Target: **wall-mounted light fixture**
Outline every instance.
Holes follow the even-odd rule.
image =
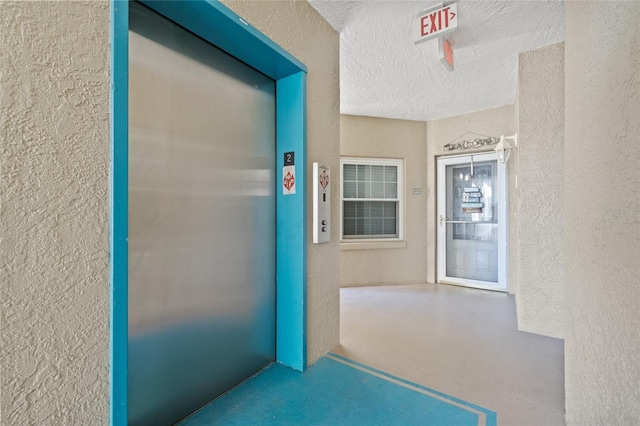
[[[500,139],[494,150],[496,154],[498,162],[503,163],[507,163],[509,159],[511,151],[513,148],[509,140],[513,140],[516,147],[517,145],[517,133],[512,136],[507,136],[501,135]]]

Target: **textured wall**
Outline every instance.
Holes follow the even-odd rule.
[[[308,128],[307,132],[308,154],[307,175],[310,181],[312,177],[312,162],[317,161],[331,168],[333,177],[331,185],[332,194],[339,194],[339,35],[306,1],[257,1],[253,0],[239,1],[224,1],[229,7],[305,64],[308,68],[307,93]],[[307,336],[308,362],[312,363],[339,343],[339,228],[334,225],[332,229],[331,242],[318,245],[312,244],[312,184],[308,188],[308,230]],[[331,215],[334,221],[339,217],[339,196],[333,196]]]
[[[518,229],[511,246],[513,252],[517,252],[518,264],[517,274],[518,290],[516,299],[519,330],[557,337],[563,337],[564,307],[563,213],[564,93],[564,42],[521,54],[519,58],[518,97],[518,148],[514,153],[518,166],[518,189],[511,196],[517,198]]]
[[[640,425],[640,151],[640,2],[566,2],[565,79],[565,241],[566,288],[565,345],[566,416],[568,425]],[[611,23],[603,28],[594,28],[593,22]]]
[[[404,243],[383,243],[351,242],[342,244],[340,270],[340,281],[342,286],[381,284],[421,283],[426,282],[427,266],[426,261],[427,231],[426,226],[427,168],[425,139],[427,134],[425,122],[342,115],[340,121],[341,156],[392,158],[400,158],[404,160],[404,194],[405,198],[404,219]],[[412,187],[422,187],[422,194],[412,195]],[[334,220],[335,228],[339,228],[339,217]],[[335,198],[339,199],[339,188]]]
[[[109,97],[109,8],[107,2],[0,2],[2,61],[0,127],[2,135],[1,165],[2,199],[0,230],[2,241],[2,283],[1,388],[2,425],[95,425],[108,423],[109,311],[108,256],[108,175],[109,153],[108,119]]]
[[[2,238],[2,270],[1,399],[3,424],[107,424],[108,414],[109,309],[108,259],[109,69],[109,2],[87,1],[83,2],[0,2],[2,63],[0,126],[2,130],[2,199],[0,227]],[[339,162],[339,127],[338,36],[306,2],[233,2],[232,7],[309,66],[308,109],[309,159],[321,161],[337,171]],[[334,228],[332,243],[317,247],[309,244],[309,357],[311,362],[338,343],[339,313],[339,257],[338,234]],[[332,213],[337,217],[337,198]],[[334,180],[332,191],[339,191]]]
[[[510,159],[509,171],[510,175],[509,182],[509,205],[510,213],[509,234],[510,238],[509,245],[509,269],[508,273],[509,289],[509,293],[517,296],[519,289],[518,277],[519,263],[519,254],[517,236],[518,238],[518,228],[519,224],[518,219],[517,181],[517,176],[519,156],[517,150],[512,152],[513,158]],[[520,94],[518,85],[516,85],[516,93],[514,107],[514,125],[517,133],[519,128]]]
[[[448,154],[461,154],[461,151],[445,152],[441,147],[468,132],[492,136],[509,135],[515,134],[514,113],[514,105],[508,105],[502,107],[439,120],[427,121],[427,177],[428,181],[427,202],[427,261],[428,273],[427,278],[429,282],[436,282],[436,252],[437,232],[436,209],[436,156]],[[516,161],[510,161],[508,167],[511,194],[516,173]],[[514,210],[514,203],[510,202],[510,228],[511,244],[513,244],[513,231],[516,219],[513,215]],[[513,292],[514,269],[511,267],[513,262],[510,258],[509,287],[511,292]],[[463,153],[490,151],[493,147],[484,147],[484,149],[467,150]],[[458,140],[471,139],[478,136],[468,135]],[[514,196],[509,198],[514,201]]]

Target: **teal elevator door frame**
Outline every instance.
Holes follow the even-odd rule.
[[[147,6],[276,81],[276,182],[282,182],[283,153],[294,151],[296,163],[296,194],[284,196],[280,187],[276,188],[276,258],[276,361],[300,371],[306,369],[306,114],[306,66],[218,1],[206,0],[181,1],[177,0],[139,0]],[[128,60],[129,2],[125,0],[111,0],[111,156],[110,189],[111,217],[110,230],[111,334],[111,388],[110,423],[114,425],[127,425],[128,245]]]

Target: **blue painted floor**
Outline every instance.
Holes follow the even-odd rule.
[[[303,374],[279,364],[273,364],[257,375],[205,407],[181,423],[182,426],[229,425],[407,425],[496,426],[496,413],[486,409],[376,370],[334,354],[329,354],[318,361]]]

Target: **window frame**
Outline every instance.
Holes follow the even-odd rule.
[[[395,242],[404,240],[404,201],[405,197],[404,190],[404,159],[394,158],[378,158],[356,157],[340,157],[340,242],[347,243]],[[344,232],[344,202],[347,201],[393,201],[398,203],[397,220],[396,224],[398,231],[396,237],[381,237],[377,236],[373,237],[361,236],[357,238],[349,237],[345,237]],[[344,164],[351,165],[390,166],[397,166],[397,199],[372,199],[344,198]]]

